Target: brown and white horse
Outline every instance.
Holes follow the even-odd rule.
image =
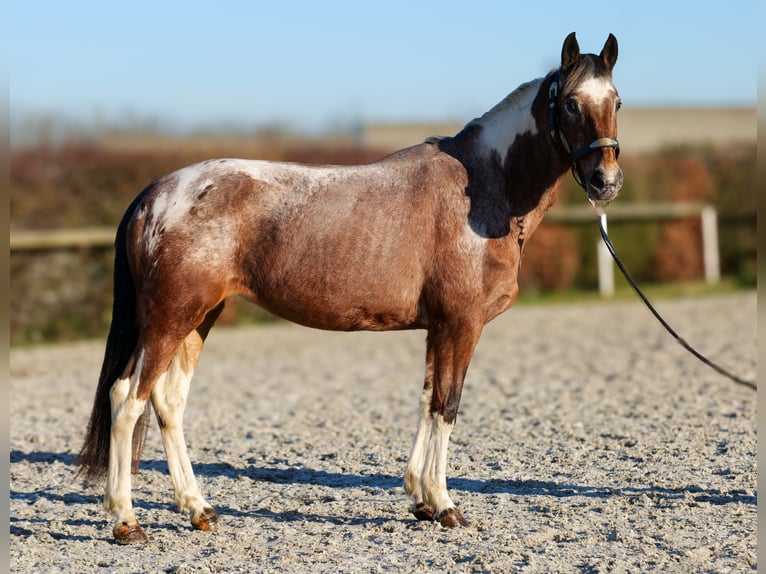
[[[464,378],[484,325],[513,304],[518,293],[517,278],[524,245],[556,198],[558,184],[570,168],[593,203],[612,201],[622,185],[622,173],[617,163],[616,116],[620,101],[611,79],[619,48],[611,33],[599,55],[581,54],[574,32],[563,43],[560,68],[524,84],[453,137],[431,139],[365,166],[316,166],[235,159],[210,160],[181,169],[152,182],[130,205],[116,233],[113,316],[87,435],[80,454],[81,471],[90,480],[106,474],[105,508],[116,518],[112,534],[123,544],[147,541],[131,504],[131,472],[137,469],[150,403],[159,422],[178,509],[189,513],[193,527],[207,531],[215,525],[218,516],[199,490],[186,449],[181,423],[190,384],[205,339],[229,296],[240,295],[280,317],[311,327],[333,330],[427,330],[425,383],[420,403],[419,420],[404,482],[415,517],[451,527],[468,524],[449,497],[446,484],[448,440],[456,420]]]

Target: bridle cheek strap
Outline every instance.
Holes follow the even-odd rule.
[[[588,154],[601,148],[611,147],[615,149],[616,157],[619,157],[620,146],[617,139],[605,137],[598,138],[588,145],[584,146],[573,152],[561,128],[557,107],[558,95],[558,84],[560,72],[556,71],[549,89],[549,115],[550,135],[554,140],[558,137],[571,160],[571,168],[574,179],[584,190],[586,187],[583,179],[577,172],[577,162]]]

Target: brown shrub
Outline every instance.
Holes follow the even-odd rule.
[[[580,248],[575,233],[570,229],[560,224],[542,224],[528,241],[524,249],[523,259],[520,271],[519,282],[522,290],[538,291],[563,290],[572,287],[580,264]]]
[[[703,274],[703,257],[701,241],[701,225],[699,219],[695,218],[664,223],[660,229],[660,239],[652,254],[653,278],[660,282],[699,279]],[[699,157],[693,156],[678,158],[663,168],[670,174],[672,201],[700,202],[709,200],[713,193],[713,182],[707,167]]]

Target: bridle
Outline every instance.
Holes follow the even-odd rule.
[[[558,137],[571,160],[571,171],[576,182],[584,189],[586,189],[583,177],[578,173],[577,162],[588,154],[601,148],[611,147],[615,149],[616,156],[619,156],[619,143],[617,139],[605,137],[598,138],[591,143],[576,150],[572,151],[566,137],[561,128],[557,105],[558,101],[560,70],[556,70],[550,85],[548,102],[549,114],[550,135],[554,140]]]

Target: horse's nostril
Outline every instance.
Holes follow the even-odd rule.
[[[605,187],[604,175],[601,170],[597,170],[591,175],[590,182],[591,186],[597,189],[601,189]]]

